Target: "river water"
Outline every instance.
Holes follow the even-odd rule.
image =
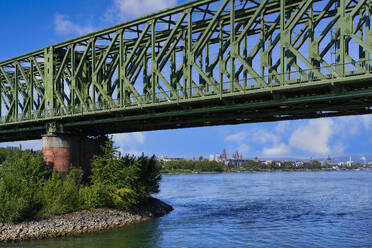
[[[167,216],[146,223],[134,224],[125,228],[106,232],[82,235],[73,237],[34,241],[2,245],[10,247],[122,247],[274,247],[372,247],[372,171],[334,171],[332,172],[294,172],[258,173],[164,175],[161,184],[161,193],[155,196],[174,206],[175,210]]]

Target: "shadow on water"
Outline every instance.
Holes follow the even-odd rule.
[[[42,247],[65,248],[75,247],[84,248],[107,247],[126,247],[124,248],[138,247],[149,248],[157,246],[158,241],[161,237],[161,234],[158,230],[159,220],[152,220],[142,223],[131,224],[127,227],[116,229],[100,232],[77,235],[66,237],[41,240],[35,240],[12,243],[4,244],[0,244],[0,247],[18,248],[33,248]]]

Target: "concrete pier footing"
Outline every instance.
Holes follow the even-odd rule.
[[[101,147],[104,143],[106,137],[94,138],[90,138],[82,136],[69,135],[61,134],[48,134],[42,136],[42,145],[43,157],[46,164],[55,171],[66,175],[72,167],[79,168],[83,169],[84,173],[86,176],[90,175],[91,167],[91,160],[94,155],[101,153]]]

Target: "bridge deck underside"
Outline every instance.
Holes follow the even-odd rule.
[[[64,133],[71,134],[93,136],[101,134],[185,128],[221,125],[264,122],[301,119],[364,114],[372,114],[372,76],[358,81],[339,82],[335,80],[332,84],[321,84],[317,87],[290,88],[277,91],[271,91],[247,95],[248,94],[226,96],[222,98],[215,97],[201,102],[185,102],[165,104],[156,107],[152,106],[139,109],[135,108],[131,110],[118,108],[112,111],[101,113],[92,112],[58,120]],[[1,130],[0,141],[38,139],[45,131],[46,124],[56,119],[33,122],[31,129],[29,123],[18,123]]]

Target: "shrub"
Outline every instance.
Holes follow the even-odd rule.
[[[109,140],[103,148],[103,155],[94,157],[92,164],[92,173],[90,185],[82,183],[83,173],[81,169],[72,169],[64,180],[59,173],[50,171],[44,163],[41,152],[21,151],[16,151],[8,155],[0,171],[0,222],[15,222],[39,216],[48,216],[62,214],[85,209],[94,209],[104,207],[112,207],[129,210],[137,206],[149,198],[151,193],[159,193],[160,167],[154,156],[150,158],[143,155],[138,158],[131,156],[117,157],[118,151]]]
[[[145,187],[146,193],[149,194],[154,193],[159,193],[159,183],[161,179],[161,173],[160,175],[161,165],[157,162],[155,155],[150,158],[146,157],[142,155],[142,156],[138,158],[138,161],[137,166],[139,166],[140,170],[140,181],[142,181]]]
[[[0,222],[15,222],[20,221],[26,218],[30,218],[36,215],[36,214],[40,209],[41,205],[39,200],[40,198],[36,196],[32,189],[29,188],[25,182],[23,182],[15,177],[8,177],[5,179],[4,177],[0,182]]]
[[[159,183],[161,178],[160,173],[160,169],[161,169],[154,156],[150,158],[143,155],[138,158],[128,155],[121,157],[116,156],[118,153],[117,148],[114,147],[112,141],[108,141],[103,148],[103,156],[94,156],[92,163],[92,181],[93,185],[104,185],[110,189],[108,193],[111,195],[112,202],[116,207],[121,206],[125,208],[139,204],[147,199],[151,193],[159,193]]]
[[[43,189],[43,199],[44,203],[43,210],[43,215],[49,216],[54,215],[62,214],[72,212],[81,209],[82,204],[79,198],[79,191],[82,175],[81,171],[73,168],[65,180],[62,179],[61,175],[55,172],[52,175],[50,179],[45,182]]]
[[[31,218],[38,214],[42,207],[42,200],[40,190],[46,178],[49,174],[48,170],[44,167],[42,156],[40,152],[22,151],[17,151],[6,159],[3,165],[3,168],[0,173],[0,222],[16,222],[27,218]]]
[[[94,209],[105,207],[114,207],[114,205],[112,201],[112,199],[109,194],[112,190],[111,191],[109,187],[102,184],[93,184],[90,186],[85,186],[81,187],[79,193],[81,204],[81,209],[91,210]]]
[[[138,195],[134,190],[126,188],[121,188],[112,193],[109,193],[110,196],[112,200],[112,202],[115,208],[122,209],[130,210],[137,206],[140,202]]]

